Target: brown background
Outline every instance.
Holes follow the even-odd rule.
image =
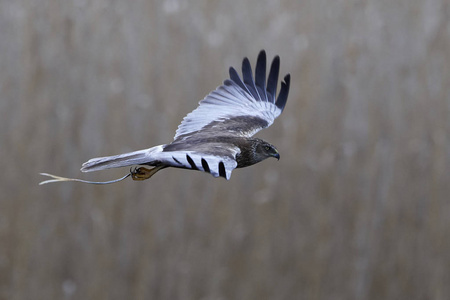
[[[396,0],[214,1],[24,0],[20,1],[0,0],[0,149],[1,153],[0,248],[0,299],[450,299],[450,4],[445,0]],[[236,170],[229,181],[192,171],[167,169],[145,182],[128,181],[108,186],[93,186],[71,183],[38,186],[39,171],[94,180],[109,180],[126,174],[127,168],[83,175],[79,170],[82,163],[92,157],[116,154],[170,142],[182,117],[195,108],[198,101],[227,77],[230,64],[239,68],[244,55],[254,63],[260,49],[266,49],[269,57],[281,56],[281,74],[292,73],[292,89],[285,111],[273,126],[257,135],[278,146],[282,160],[268,160],[249,168]]]

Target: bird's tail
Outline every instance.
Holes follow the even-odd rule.
[[[129,166],[143,164],[148,164],[155,160],[155,155],[163,150],[162,145],[147,149],[131,152],[113,156],[94,158],[89,160],[82,165],[81,172],[89,172],[102,170],[111,168],[115,168]]]

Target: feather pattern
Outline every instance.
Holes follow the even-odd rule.
[[[232,170],[236,169],[237,163],[235,159],[235,155],[225,156],[218,156],[213,154],[203,153],[195,151],[172,151],[168,152],[162,152],[158,157],[159,160],[166,165],[173,167],[183,168],[197,170],[209,173],[216,178],[220,176],[230,180]],[[220,168],[224,168],[225,172],[221,174]],[[232,153],[238,153],[237,149],[233,149]]]

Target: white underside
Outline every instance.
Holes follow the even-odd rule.
[[[193,169],[197,169],[201,171],[207,172],[203,166],[202,158],[209,168],[209,173],[215,177],[220,177],[220,164],[223,163],[225,174],[225,178],[229,181],[232,170],[236,168],[237,164],[235,157],[239,153],[239,149],[236,146],[232,151],[233,158],[226,156],[218,156],[191,151],[174,151],[164,152],[163,149],[164,145],[160,145],[151,148],[122,154],[113,156],[94,158],[83,164],[81,171],[86,172],[97,171],[112,168],[124,167],[128,166],[146,164],[156,161],[158,161],[165,165],[175,167]],[[191,159],[195,166],[195,168],[188,162],[188,157]]]

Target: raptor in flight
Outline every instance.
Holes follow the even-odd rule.
[[[249,60],[245,57],[242,64],[242,80],[232,66],[229,70],[230,78],[199,102],[199,106],[185,117],[177,129],[174,139],[171,143],[157,146],[147,149],[111,156],[90,159],[82,165],[81,171],[88,172],[120,167],[139,165],[123,178],[130,176],[135,180],[144,180],[149,178],[161,169],[172,167],[198,170],[209,173],[215,177],[223,177],[229,179],[234,169],[250,166],[270,157],[281,158],[276,148],[267,142],[252,136],[260,130],[270,126],[277,117],[282,113],[288,97],[290,82],[290,75],[286,74],[277,97],[277,88],[280,65],[280,60],[278,56],[273,59],[266,82],[266,54],[263,49],[258,55],[254,78]],[[43,173],[56,179],[43,182],[67,181],[65,178]]]

